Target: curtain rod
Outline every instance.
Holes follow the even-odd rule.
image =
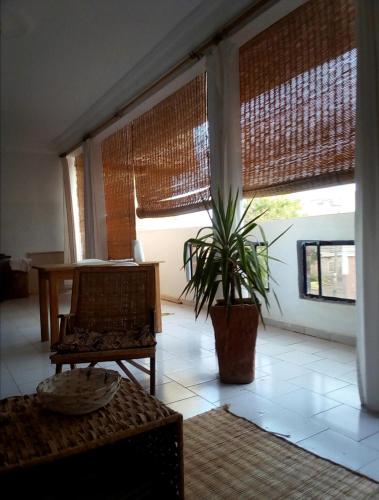
[[[130,108],[145,97],[146,95],[154,90],[180,70],[196,61],[200,60],[208,49],[219,43],[225,38],[233,33],[244,24],[259,14],[261,10],[269,4],[275,3],[279,0],[258,0],[255,4],[249,7],[237,17],[224,25],[213,35],[205,41],[187,56],[176,64],[157,80],[150,84],[135,97],[130,100],[115,113],[111,117],[106,119],[82,137],[81,141],[72,146],[65,152],[59,155],[62,159],[80,147],[85,140],[94,137],[124,116]]]

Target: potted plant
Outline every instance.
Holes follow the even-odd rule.
[[[285,231],[271,242],[267,241],[263,230],[257,221],[265,212],[259,214],[251,220],[245,222],[245,217],[253,200],[247,206],[240,219],[236,221],[238,194],[233,198],[230,191],[228,199],[225,203],[219,193],[216,201],[212,200],[209,206],[213,213],[208,212],[213,226],[201,228],[195,237],[185,241],[183,258],[185,266],[191,259],[196,258],[196,267],[181,295],[194,294],[196,319],[204,307],[211,317],[215,335],[216,352],[218,359],[220,380],[225,383],[238,384],[251,383],[254,378],[254,357],[259,317],[263,321],[260,305],[262,301],[269,308],[269,298],[266,286],[270,273],[268,249]],[[251,239],[253,230],[258,231],[262,240],[258,246]],[[189,254],[187,248],[191,249]]]

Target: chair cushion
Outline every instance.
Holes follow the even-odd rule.
[[[142,347],[152,347],[156,345],[155,336],[150,330],[150,326],[146,324],[143,328],[126,331],[119,331],[97,332],[73,326],[63,337],[60,341],[52,346],[52,350],[59,353],[82,352],[95,352],[113,350],[119,350]]]

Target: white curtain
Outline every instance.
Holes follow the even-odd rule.
[[[84,159],[84,195],[85,229],[85,240],[86,244],[85,253],[86,258],[108,259],[107,249],[104,194],[103,175],[101,151],[101,144],[92,139],[87,139],[84,143],[83,147]]]
[[[239,79],[239,56],[238,47],[229,41],[225,40],[219,43],[207,56],[208,113],[209,123],[210,156],[211,178],[211,187],[212,197],[216,199],[218,188],[225,199],[228,195],[230,187],[234,196],[237,190],[242,195],[241,151],[240,118]]]
[[[75,230],[72,192],[71,175],[70,171],[73,167],[73,158],[69,157],[64,157],[62,160],[63,184],[64,188],[64,225],[65,229],[64,242],[64,259],[66,263],[77,262],[77,257],[75,239]]]
[[[356,168],[356,234],[357,256],[357,308],[358,318],[357,327],[358,373],[360,395],[363,407],[373,411],[379,411],[379,241],[379,0],[360,0],[356,2],[358,18],[358,80]]]

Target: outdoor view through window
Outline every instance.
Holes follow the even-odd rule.
[[[315,232],[311,241],[305,241],[302,256],[303,261],[300,266],[304,273],[303,279],[304,287],[300,294],[305,298],[314,298],[328,300],[354,301],[356,297],[355,284],[355,246],[353,241],[341,242],[334,236],[327,242],[317,240],[318,236]],[[285,195],[255,198],[246,217],[251,218],[260,213],[265,212],[261,220],[263,224],[267,221],[284,219],[309,218],[310,224],[312,217],[346,213],[353,213],[355,209],[355,184],[350,184],[338,186],[311,190]],[[206,211],[200,211],[194,213],[170,217],[151,219],[137,219],[137,231],[150,230],[172,229],[190,227],[197,228],[210,225],[209,217]],[[336,220],[331,220],[330,224],[336,224]],[[245,207],[249,200],[247,199],[243,203]],[[291,222],[296,225],[295,221]]]
[[[355,184],[347,184],[345,185],[304,191],[287,195],[282,195],[267,197],[256,198],[250,210],[250,216],[256,213],[267,211],[262,220],[286,219],[291,218],[354,212],[355,210]],[[153,219],[137,219],[137,228],[141,230],[187,227],[200,227],[209,224],[209,218],[205,210],[198,212],[176,216]],[[244,200],[245,204],[250,200]]]

